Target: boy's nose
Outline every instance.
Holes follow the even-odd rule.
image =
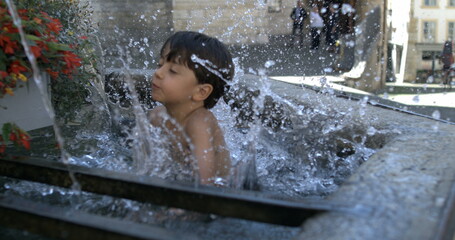
[[[163,72],[162,67],[157,67],[154,73],[155,77],[157,78],[161,78],[163,76]]]

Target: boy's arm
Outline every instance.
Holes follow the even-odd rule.
[[[213,144],[213,130],[211,126],[211,117],[206,117],[202,119],[193,119],[189,121],[186,130],[187,134],[191,141],[193,149],[192,150],[193,156],[194,156],[198,166],[198,170],[200,178],[202,184],[213,184],[215,180],[216,173],[215,164],[215,150]]]

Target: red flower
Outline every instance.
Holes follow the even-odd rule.
[[[20,9],[17,11],[19,14],[20,15],[24,15],[29,12],[28,11],[27,9],[26,9]]]
[[[34,32],[32,33],[38,37],[42,37],[42,35],[38,30],[34,30],[36,31],[32,31]]]
[[[47,68],[46,71],[53,79],[56,79],[58,77],[59,73],[55,71],[53,71],[49,68]]]
[[[35,17],[34,16],[33,21],[36,22],[38,24],[42,24],[42,19]]]
[[[2,27],[3,30],[6,30],[7,33],[16,34],[14,33],[19,33],[19,31],[12,22],[7,22],[9,23],[5,23]]]
[[[0,71],[0,79],[2,79],[6,78],[9,74],[8,73],[4,71]],[[2,86],[1,84],[0,86]]]
[[[21,144],[26,150],[30,150],[30,139],[29,135],[25,134],[27,133],[21,132],[20,131],[19,138],[20,142],[18,143]]]
[[[49,46],[43,41],[38,41],[37,44],[37,46],[41,48],[41,49],[45,51],[49,51]]]
[[[7,9],[0,5],[0,15],[5,14],[7,14],[8,10],[7,12]]]
[[[16,142],[17,138],[16,134],[13,132],[11,132],[9,136],[9,140],[13,142]]]
[[[0,46],[4,48],[4,52],[7,54],[14,54],[16,48],[17,50],[18,48],[17,42],[13,42],[8,36],[2,34],[1,36],[0,34]]]
[[[50,32],[59,33],[62,29],[62,25],[59,19],[51,19],[51,22],[46,24],[47,27]]]
[[[45,12],[42,11],[40,12],[43,17],[50,20],[53,19]]]
[[[28,140],[22,140],[22,144],[26,150],[30,150],[31,146],[30,148],[30,141]]]
[[[42,54],[42,49],[38,46],[32,46],[30,47],[32,52],[35,57],[35,58],[39,58]]]
[[[81,66],[81,60],[77,55],[70,51],[64,51],[64,57],[63,57],[66,64],[67,70],[69,70],[71,71],[80,66]]]
[[[27,21],[29,20],[29,16],[25,15],[28,13],[27,9],[19,9],[18,11],[19,15],[22,20]]]
[[[23,66],[22,66],[20,62],[16,60],[17,61],[13,61],[10,66],[9,72],[11,72],[17,74],[21,73],[22,72],[26,72],[27,70],[27,68]]]
[[[2,143],[1,145],[0,143],[0,154],[3,154],[6,150],[6,145]]]

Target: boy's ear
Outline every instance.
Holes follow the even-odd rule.
[[[197,87],[195,94],[193,94],[193,96],[194,100],[199,101],[203,101],[208,98],[208,96],[212,93],[213,89],[213,86],[210,84],[199,84]]]

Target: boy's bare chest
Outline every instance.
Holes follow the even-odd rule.
[[[172,152],[174,153],[172,154],[180,154],[184,157],[189,155],[191,154],[190,147],[190,142],[188,138],[185,133],[183,128],[169,121],[166,121],[164,125]]]

